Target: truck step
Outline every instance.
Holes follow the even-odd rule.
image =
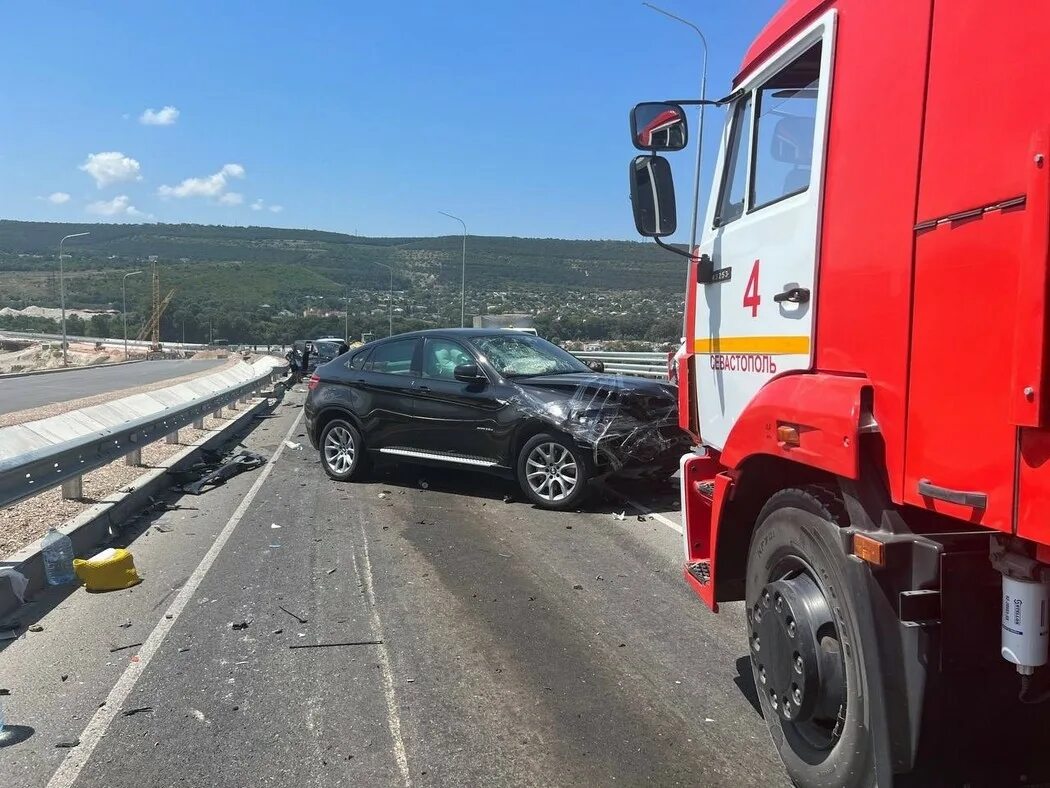
[[[706,586],[710,580],[710,561],[705,559],[697,562],[692,562],[687,565],[687,571],[693,577],[702,585]]]

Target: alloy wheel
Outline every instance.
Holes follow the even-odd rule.
[[[529,454],[526,461],[526,479],[532,491],[545,500],[553,502],[564,500],[572,494],[579,482],[579,471],[577,463],[571,452],[565,447],[553,441],[536,445]]]
[[[333,472],[341,475],[349,472],[353,465],[356,454],[356,448],[352,433],[345,427],[337,426],[329,430],[325,438],[324,449],[324,455],[326,463]]]

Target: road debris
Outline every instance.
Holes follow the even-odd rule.
[[[583,590],[583,585],[581,584],[574,584],[573,587],[574,590]]]
[[[284,440],[284,446],[292,450],[302,450],[303,448],[302,444],[298,442],[294,442],[290,440]]]
[[[141,646],[144,644],[141,642],[120,646],[113,647],[109,649],[109,653],[114,653]]]
[[[55,743],[56,748],[70,749],[78,747],[80,744],[80,738],[73,738],[66,740],[61,740]]]
[[[330,575],[336,572],[338,568],[331,568],[327,570],[326,569],[326,574]]]
[[[172,527],[164,525],[154,525],[154,530],[159,533],[169,533],[175,530]]]
[[[246,629],[250,626],[250,622],[246,620],[243,621],[231,623],[231,630],[242,630]]]
[[[125,710],[121,712],[122,716],[133,716],[137,714],[144,713],[152,712],[154,709],[150,706],[144,706],[142,707],[138,707]]]
[[[640,522],[645,522],[652,518],[642,514],[637,515],[637,520]]]
[[[257,468],[265,464],[267,458],[257,452],[241,449],[225,456],[215,452],[205,452],[206,460],[193,466],[185,471],[169,471],[181,484],[180,490],[197,496],[205,491],[205,487],[219,486],[229,479],[245,471]]]
[[[129,628],[132,626],[132,622],[129,620],[118,625],[118,628],[127,629],[125,628]]]
[[[278,529],[282,528],[282,526],[278,524],[274,523],[271,523],[271,529]]]
[[[61,683],[62,682],[66,682],[69,678],[68,674],[64,674],[60,676]]]
[[[272,634],[277,635],[284,633],[282,628],[279,628],[274,630]]]
[[[178,648],[178,652],[180,653],[184,653],[190,651],[190,647],[188,646],[184,646],[186,647],[182,647]]]
[[[302,624],[308,623],[308,619],[302,617],[282,606],[278,606],[280,610],[281,610],[298,621],[301,625]]]
[[[41,624],[33,624],[28,627],[28,631],[36,633],[41,632],[45,629]]]
[[[328,643],[306,644],[295,644],[289,645],[288,649],[303,649],[318,648],[341,647],[363,646],[370,645],[380,645],[385,642],[382,640],[373,640],[369,641],[362,641],[340,642]]]
[[[502,501],[504,504],[514,503],[514,498],[509,494],[507,494],[503,496]]]
[[[614,516],[617,520],[622,521],[626,520],[626,511],[625,511],[618,513],[614,513]]]

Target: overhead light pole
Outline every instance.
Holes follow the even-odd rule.
[[[388,336],[393,336],[392,325],[393,284],[393,269],[391,266],[373,261],[370,261],[374,264],[387,270],[389,275],[388,306]]]
[[[123,319],[124,342],[125,356],[125,360],[129,359],[128,343],[127,320],[126,291],[126,281],[128,277],[135,275],[144,273],[140,270],[127,273],[123,275],[122,282]]]
[[[458,217],[443,211],[438,211],[443,215],[457,221],[462,225],[463,231],[461,274],[461,328],[465,327],[465,269],[467,228],[465,222]]]
[[[62,247],[64,243],[68,239],[90,235],[90,231],[66,235],[60,240],[58,253],[60,269],[60,295],[62,340],[63,366],[68,366],[66,319],[64,291],[64,269],[62,253]]]

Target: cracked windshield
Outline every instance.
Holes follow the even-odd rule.
[[[0,784],[14,788],[683,786],[687,788],[1002,788],[1050,785],[1050,525],[1050,398],[1046,405],[1050,86],[1031,76],[1050,71],[1050,3],[977,0],[535,0],[531,2],[58,2],[7,4],[0,58],[0,436]],[[994,97],[994,113],[972,113],[980,95]]]

